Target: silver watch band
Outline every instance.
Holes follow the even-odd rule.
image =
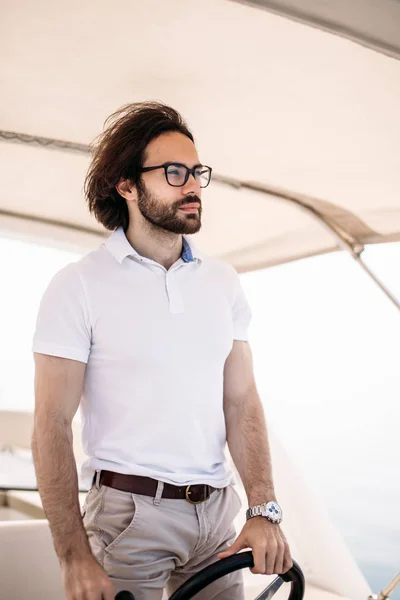
[[[247,519],[250,518],[257,516],[262,516],[262,505],[256,505],[258,506],[250,507],[246,512],[246,517]]]

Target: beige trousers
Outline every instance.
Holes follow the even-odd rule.
[[[88,493],[83,510],[83,521],[93,553],[113,582],[116,593],[123,589],[132,592],[136,600],[161,600],[164,589],[170,595],[187,579],[205,567],[219,560],[216,555],[227,548],[236,537],[233,521],[241,508],[241,501],[233,485],[213,492],[208,500],[195,505],[183,499],[171,499],[161,498],[163,483],[159,482],[155,497],[140,495],[117,490],[103,485],[98,486],[94,484]],[[239,570],[217,580],[196,595],[196,600],[244,600],[243,573]]]

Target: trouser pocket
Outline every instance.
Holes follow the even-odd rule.
[[[137,502],[135,498],[135,494],[118,490],[105,486],[101,486],[103,490],[101,497],[101,502],[94,520],[94,527],[97,531],[97,535],[101,539],[103,546],[105,552],[111,552],[127,535],[133,531],[137,521],[138,515]]]

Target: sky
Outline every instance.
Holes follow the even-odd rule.
[[[399,475],[400,453],[398,438],[400,415],[399,391],[400,375],[398,366],[400,330],[399,312],[349,255],[334,253],[242,275],[241,281],[253,313],[250,335],[257,385],[264,407],[268,426],[274,430],[302,473],[310,488],[323,502],[377,593],[400,568],[396,561],[400,555],[400,479]],[[52,275],[66,264],[78,260],[80,255],[0,236],[1,275],[2,287],[0,310],[0,408],[33,409],[33,366],[31,342],[41,296]],[[400,243],[367,248],[363,256],[366,262],[399,299],[400,293],[399,265],[400,261]],[[372,510],[380,516],[371,519]]]

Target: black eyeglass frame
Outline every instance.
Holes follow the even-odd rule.
[[[200,167],[209,169],[209,180],[206,186],[199,186],[203,189],[209,185],[212,177],[212,168],[206,165],[200,164],[195,165],[191,170],[185,164],[176,162],[168,162],[161,165],[148,167],[143,167],[140,172],[146,172],[151,171],[162,168],[164,169],[165,176],[167,183],[173,187],[182,187],[186,184],[191,174],[197,180],[195,176],[195,171]],[[175,166],[182,167],[186,169],[186,175],[183,183],[178,185],[171,184],[168,179],[168,175],[167,170],[171,166]]]

